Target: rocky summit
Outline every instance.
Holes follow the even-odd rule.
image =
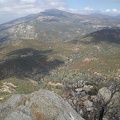
[[[68,103],[64,101],[61,97],[54,93],[47,90],[44,90],[40,89],[40,90],[27,95],[23,94],[19,95],[21,94],[14,95],[6,102],[2,104],[0,104],[0,120],[85,120],[77,114]]]

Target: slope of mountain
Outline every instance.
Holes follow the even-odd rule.
[[[91,33],[83,36],[77,37],[72,41],[70,41],[76,45],[80,45],[84,46],[84,50],[81,50],[77,58],[76,62],[75,62],[71,65],[71,69],[78,70],[89,73],[95,73],[93,72],[101,73],[109,75],[109,73],[112,73],[112,75],[114,75],[116,74],[115,71],[119,73],[120,63],[119,65],[120,59],[119,61],[120,57],[119,58],[120,54],[120,29],[118,28],[114,28],[110,29],[105,29],[94,32]],[[113,73],[111,72],[109,71],[114,71]]]
[[[63,90],[63,84],[67,82],[73,82],[77,80],[85,80],[89,76],[90,78],[96,74],[98,74],[98,78],[103,79],[107,81],[114,78],[117,79],[119,78],[120,70],[120,54],[119,33],[119,29],[115,28],[113,29],[105,29],[91,33],[82,37],[78,37],[74,39],[74,40],[70,42],[56,41],[45,42],[36,40],[20,40],[11,42],[0,47],[0,98],[6,100],[11,94],[18,93],[29,93],[40,88],[49,89],[55,91],[61,95]],[[51,86],[51,81],[56,84],[58,83],[62,86]],[[14,85],[11,86],[10,87],[9,83]],[[86,73],[88,76],[86,77]]]
[[[94,31],[99,30],[105,27],[108,27],[119,26],[120,20],[115,18],[110,17],[101,15],[100,16],[92,15],[83,15],[75,14],[58,10],[54,9],[50,9],[52,10],[47,10],[38,14],[35,14],[31,15],[21,18],[15,20],[4,24],[0,25],[0,40],[1,44],[3,41],[11,40],[28,39],[48,40],[71,40],[75,37],[79,35],[87,34]]]
[[[94,32],[83,36],[77,37],[73,40],[69,42],[62,42],[64,41],[58,42],[59,41],[42,42],[38,40],[24,40],[14,41],[1,47],[0,52],[1,53],[0,60],[0,75],[1,73],[0,79],[7,79],[12,77],[33,79],[39,81],[46,76],[55,73],[54,77],[56,76],[56,81],[58,76],[63,76],[62,75],[66,70],[66,72],[70,70],[74,71],[78,70],[81,73],[85,72],[89,73],[94,74],[94,72],[98,72],[103,74],[105,75],[109,73],[110,74],[117,73],[118,70],[119,72],[120,63],[119,65],[120,59],[120,29],[118,28],[113,28],[111,29],[105,29]],[[58,74],[55,72],[57,72],[59,68],[60,68],[64,69]],[[64,80],[63,78],[59,78],[59,80]],[[113,73],[108,71],[114,71]]]

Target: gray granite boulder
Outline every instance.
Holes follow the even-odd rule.
[[[106,103],[110,98],[111,96],[111,92],[108,88],[104,87],[102,88],[98,91],[98,96],[99,98],[102,97],[102,100],[103,98]]]
[[[76,113],[70,105],[66,102],[58,95],[50,91],[46,90],[44,90],[40,89],[40,90],[27,95],[14,95],[6,102],[0,105],[0,120],[84,120],[83,118]]]

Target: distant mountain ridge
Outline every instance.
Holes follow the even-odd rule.
[[[92,17],[105,18],[115,18],[113,17],[108,15],[97,13],[93,13],[88,15]]]
[[[79,36],[75,38],[75,39],[70,42],[74,43],[78,43],[91,44],[92,43],[97,44],[102,42],[113,43],[120,44],[120,28],[107,28],[93,32],[90,33],[83,36]]]
[[[64,41],[68,40],[72,40],[74,37],[87,34],[101,29],[107,27],[114,27],[119,26],[120,21],[119,19],[103,15],[95,14],[89,15],[85,15],[75,14],[59,10],[55,9],[49,9],[51,10],[46,10],[43,12],[37,14],[33,14],[28,16],[17,19],[4,24],[0,25],[0,42],[7,41],[25,39],[33,39],[49,41],[57,40],[64,40]]]

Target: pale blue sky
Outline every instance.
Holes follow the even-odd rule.
[[[96,13],[96,12],[104,14],[115,15],[120,15],[120,0],[0,0],[0,24],[11,20],[16,18],[24,16],[35,13],[38,13],[47,9],[51,9],[54,8],[58,9],[75,13],[81,14],[85,14]]]
[[[120,0],[66,0],[67,3],[69,8],[78,9],[84,9],[85,7],[89,7],[95,9],[95,10],[99,10],[103,11],[107,9],[115,9],[120,10]]]

